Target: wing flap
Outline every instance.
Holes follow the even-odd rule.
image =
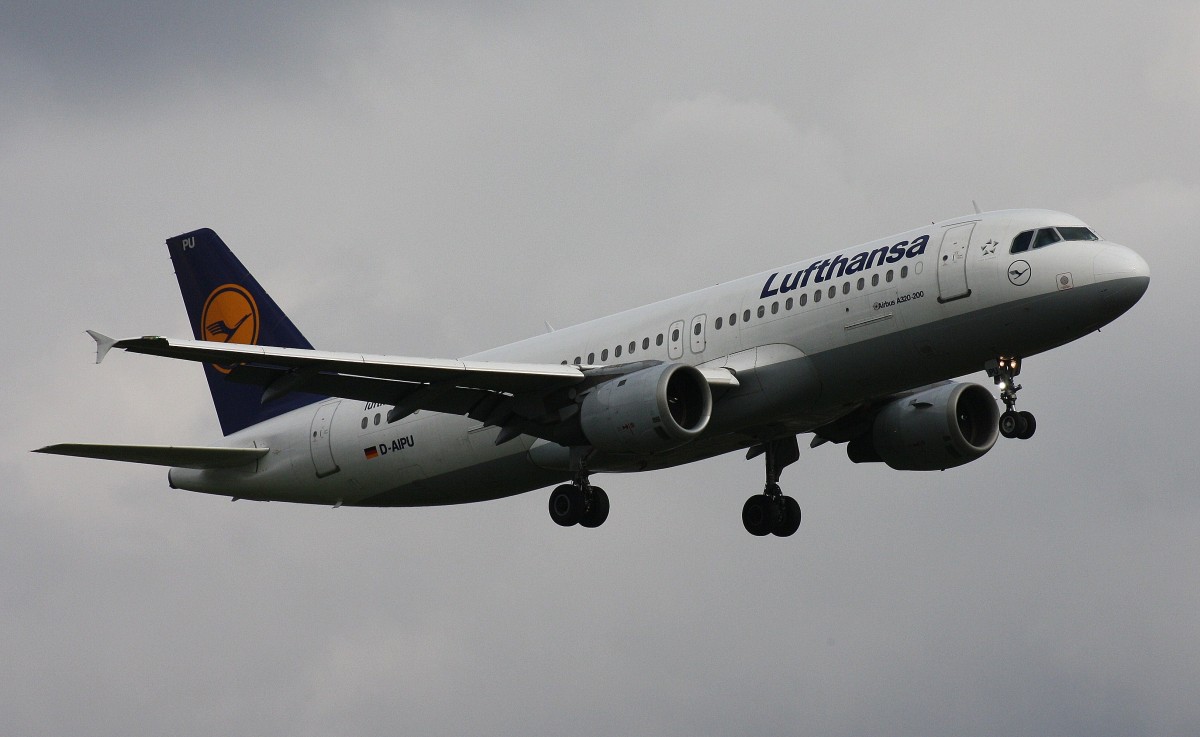
[[[199,469],[234,468],[254,463],[269,452],[269,448],[241,448],[186,446],[66,443],[48,446],[32,451],[40,453],[147,464],[153,465]]]
[[[293,389],[308,392],[393,406],[411,399],[430,385],[340,374],[315,373],[300,377]],[[452,414],[465,414],[486,396],[495,396],[497,392],[441,385],[436,393],[427,392],[417,397],[418,401],[412,408]],[[233,369],[227,377],[232,381],[271,388],[290,375],[284,370],[242,365]],[[271,400],[264,392],[264,402]]]

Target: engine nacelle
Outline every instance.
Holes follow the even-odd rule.
[[[654,366],[605,382],[586,395],[582,403],[580,415],[581,428],[589,443],[599,450],[614,453],[650,454],[676,448],[697,437],[709,423],[712,407],[712,396],[708,383],[700,371],[688,365],[674,363]]]
[[[942,470],[965,464],[982,456],[997,442],[999,410],[995,399],[989,390],[978,384],[947,383],[891,402],[879,412],[869,433],[850,441],[847,452],[853,462],[883,461],[896,470]]]

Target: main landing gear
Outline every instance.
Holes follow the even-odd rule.
[[[798,444],[795,435],[785,439],[769,441],[764,444],[751,448],[747,455],[748,460],[765,453],[766,459],[766,485],[763,493],[749,498],[743,507],[742,520],[747,531],[756,536],[772,534],[783,538],[796,533],[801,521],[801,509],[794,498],[783,495],[778,483],[782,469],[799,459]]]
[[[1036,421],[1034,415],[1028,411],[1015,411],[1016,393],[1023,387],[1015,382],[1015,378],[1021,372],[1021,359],[1016,357],[1001,357],[985,363],[985,371],[1001,389],[1001,400],[1005,403],[1006,411],[1002,413],[999,422],[999,432],[1006,438],[1030,439],[1036,431]]]
[[[572,460],[575,476],[572,483],[558,486],[551,493],[548,506],[550,515],[554,522],[562,526],[567,527],[578,524],[584,527],[593,528],[600,526],[608,517],[610,506],[608,496],[604,490],[589,483],[583,452],[573,449]]]
[[[582,485],[576,483],[560,485],[554,489],[549,498],[549,512],[552,519],[559,525],[566,527],[578,524],[584,527],[593,528],[600,526],[607,518],[609,511],[609,500],[605,490],[586,483]]]

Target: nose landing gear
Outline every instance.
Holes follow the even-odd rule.
[[[1017,357],[1007,357],[1001,356],[996,359],[989,361],[985,364],[985,371],[1001,389],[1000,397],[1006,408],[999,421],[999,432],[1006,438],[1030,439],[1036,431],[1036,420],[1031,412],[1015,410],[1016,394],[1023,386],[1015,383],[1015,378],[1021,372],[1021,359]]]

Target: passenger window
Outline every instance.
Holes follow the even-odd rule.
[[[642,346],[643,350],[648,350],[649,346],[649,338],[644,336]]]
[[[700,336],[702,329],[702,322],[698,322],[694,325],[693,332],[695,336]]]
[[[1024,231],[1014,238],[1010,249],[1010,253],[1018,253],[1026,251],[1029,249],[1034,231]]]
[[[851,283],[847,282],[843,284],[843,288],[842,290],[844,295],[849,293],[850,289],[850,284]]]
[[[733,313],[729,316],[728,323],[731,327],[732,326],[736,325],[737,321],[737,317],[736,313]]]
[[[368,418],[364,416],[362,419],[361,424],[361,428],[365,430],[367,428],[368,424]]]
[[[779,303],[777,302],[773,302],[771,306],[771,313],[773,314],[777,314],[779,310]]]
[[[760,305],[757,310],[757,316],[762,319],[765,315],[765,306],[761,305]]]
[[[820,302],[822,298],[822,291],[817,289],[814,293],[814,303]]]
[[[573,363],[576,365],[580,365],[581,363],[581,358],[582,357],[576,356]]]
[[[376,415],[375,413],[373,420],[373,424],[377,426],[380,424],[381,419],[381,415],[377,413]]]
[[[893,270],[889,269],[886,273],[885,281],[889,283],[893,281]]]
[[[614,352],[614,357],[620,357],[622,354],[622,347],[623,346],[619,345],[615,347]]]
[[[878,285],[879,281],[879,275],[877,274],[873,274],[872,276],[871,283],[872,287],[874,287]]]
[[[680,338],[680,334],[678,329],[674,329],[672,333],[672,342],[677,342]]]
[[[793,309],[793,298],[789,297],[785,303],[785,310],[790,311]]]
[[[802,293],[799,298],[799,305],[802,307],[807,304],[807,293]]]
[[[743,322],[748,322],[751,318],[751,313],[749,309],[743,311]]]
[[[588,364],[590,365],[595,364],[595,356],[594,352],[588,354]]]
[[[860,277],[857,281],[857,290],[860,291],[865,288],[865,279]]]
[[[1052,228],[1045,228],[1037,231],[1033,246],[1034,249],[1041,248],[1059,241],[1061,239],[1056,230]]]
[[[720,317],[716,317],[714,326],[716,330],[720,330],[724,320]]]
[[[908,274],[908,266],[906,265],[901,267],[900,274],[900,278],[906,278]]]
[[[663,344],[663,340],[664,336],[661,333],[657,335],[656,340],[656,346],[661,347]]]
[[[830,286],[828,292],[828,297],[831,299],[835,297],[836,295],[836,286]]]
[[[636,341],[631,341],[628,347],[628,351],[631,355],[635,352],[636,346]]]

